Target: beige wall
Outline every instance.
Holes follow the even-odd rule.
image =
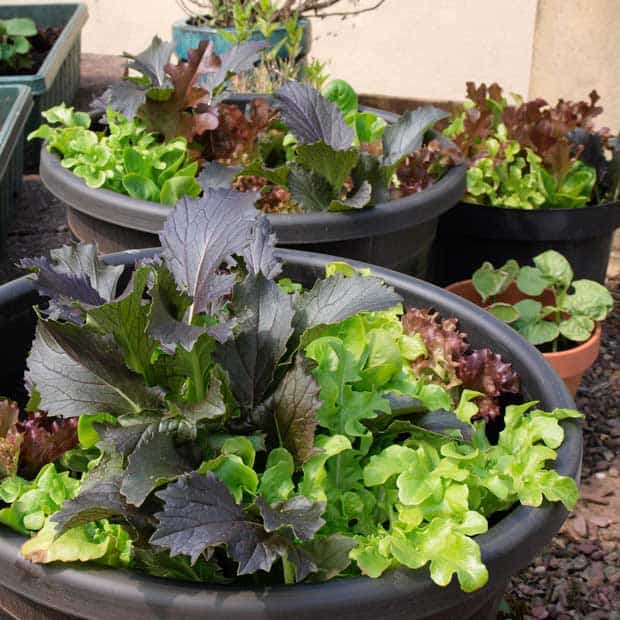
[[[596,89],[601,97],[600,103],[604,108],[604,114],[600,118],[602,126],[608,126],[616,133],[620,128],[620,57],[618,35],[620,31],[620,0],[539,0],[539,4],[534,41],[532,72],[529,92],[531,96],[540,96],[554,102],[559,96],[568,99],[584,99],[592,89]]]
[[[616,39],[620,30],[620,0],[387,0],[381,8],[343,21],[337,18],[314,21],[313,55],[331,62],[329,69],[332,75],[349,81],[361,92],[417,98],[462,100],[465,80],[499,81],[507,91],[546,97],[552,102],[559,97],[582,98],[594,87],[600,92],[606,111],[602,121],[616,131],[620,126],[620,56]],[[83,0],[89,6],[90,18],[84,31],[83,48],[85,52],[118,54],[124,50],[136,52],[144,49],[155,32],[169,39],[171,22],[183,15],[174,0]],[[16,0],[25,3],[35,3],[43,0]]]
[[[344,20],[337,18],[313,21],[314,29],[313,55],[324,60],[331,58],[330,71],[333,76],[349,80],[359,91],[407,97],[446,99],[461,99],[464,94],[464,82],[469,78],[477,81],[501,80],[510,91],[526,92],[529,83],[536,0],[387,0],[379,10]],[[83,51],[97,53],[119,53],[124,50],[136,52],[144,48],[154,34],[170,38],[170,24],[183,15],[173,0],[85,0],[91,14],[83,34]],[[34,3],[42,0],[21,0],[26,3]]]

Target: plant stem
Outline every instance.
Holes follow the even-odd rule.
[[[194,389],[197,402],[202,402],[205,398],[204,380],[200,365],[200,361],[196,352],[192,349],[191,356],[191,362],[192,378],[194,385]]]
[[[292,585],[296,583],[295,576],[295,572],[293,564],[285,558],[282,558],[282,562],[284,578],[285,584]]]

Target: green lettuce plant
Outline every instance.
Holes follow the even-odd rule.
[[[0,71],[7,68],[13,70],[29,69],[32,65],[32,60],[30,56],[32,45],[28,38],[36,36],[38,31],[33,20],[29,18],[11,18],[13,19],[0,20]]]
[[[487,350],[471,351],[454,319],[440,319],[429,311],[413,308],[405,314],[400,296],[379,278],[339,262],[328,265],[326,277],[305,288],[283,278],[268,220],[251,209],[257,195],[219,188],[196,200],[178,202],[161,232],[161,256],[136,264],[126,290],[117,290],[123,267],[102,264],[91,245],[63,249],[61,254],[23,261],[36,288],[50,300],[42,307],[27,364],[31,402],[54,418],[77,419],[77,436],[87,464],[58,474],[59,463],[73,463],[68,451],[58,463],[44,466],[33,481],[10,475],[0,484],[3,523],[34,537],[24,543],[21,553],[32,562],[91,561],[132,568],[162,577],[219,583],[253,575],[265,583],[315,582],[362,574],[377,577],[394,566],[429,567],[432,580],[445,586],[454,576],[466,592],[483,587],[488,577],[475,536],[487,530],[489,517],[520,502],[531,507],[558,500],[571,509],[577,500],[577,485],[550,467],[564,438],[563,420],[581,417],[573,410],[540,411],[534,402],[506,407],[498,442],[489,441],[482,409],[501,383],[506,392],[519,383],[509,364]]]
[[[534,266],[520,266],[512,259],[496,270],[490,262],[485,262],[473,275],[472,279],[474,287],[480,296],[488,311],[509,324],[531,343],[537,346],[546,345],[556,352],[565,340],[574,343],[585,342],[592,334],[598,321],[604,320],[613,307],[613,300],[608,290],[601,284],[587,279],[573,280],[573,271],[568,261],[558,252],[549,250],[533,258]],[[496,301],[496,297],[505,292],[513,284],[526,297],[514,305]],[[539,298],[546,293],[551,295],[552,301],[547,305]]]
[[[43,124],[28,136],[29,140],[40,138],[46,141],[48,148],[61,156],[61,164],[83,179],[90,188],[104,188],[136,198],[171,205],[184,196],[195,197],[202,191],[195,178],[199,165],[191,160],[185,139],[180,137],[164,142],[159,142],[155,134],[147,131],[138,118],[130,121],[110,108],[107,113],[108,127],[107,135],[90,130],[91,119],[88,114],[76,111],[62,104],[42,113],[49,124]]]

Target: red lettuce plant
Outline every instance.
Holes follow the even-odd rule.
[[[19,473],[27,478],[34,477],[43,466],[56,460],[68,450],[78,446],[77,425],[77,418],[52,418],[40,411],[28,413],[23,421],[19,421],[19,408],[16,402],[6,399],[0,401],[0,479]]]
[[[479,409],[476,419],[492,419],[501,415],[499,399],[503,394],[518,394],[520,387],[519,378],[509,363],[503,361],[500,355],[486,349],[472,350],[464,332],[459,331],[457,318],[441,319],[437,313],[428,309],[411,308],[403,317],[402,321],[405,334],[418,334],[424,342],[427,351],[426,355],[411,362],[415,374],[431,374],[447,388],[459,386],[479,392],[484,395],[473,399]]]

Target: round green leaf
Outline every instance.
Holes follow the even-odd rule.
[[[559,336],[559,327],[554,323],[549,321],[541,320],[540,321],[530,322],[519,325],[518,328],[519,333],[529,341],[532,345],[539,345],[551,342]]]
[[[513,306],[509,304],[503,303],[494,303],[486,309],[497,318],[502,321],[509,324],[512,323],[520,318],[519,311]]]
[[[527,295],[539,296],[549,285],[549,283],[540,270],[534,267],[528,266],[524,266],[519,271],[517,278],[517,286],[519,290]]]
[[[541,303],[535,300],[525,299],[515,304],[514,307],[519,313],[521,319],[528,322],[534,321],[540,319],[543,307]]]
[[[35,36],[37,33],[37,29],[33,20],[29,18],[14,18],[3,21],[7,36],[19,36],[26,37]]]
[[[612,309],[613,305],[613,299],[607,288],[596,282],[589,280],[576,280],[572,285],[574,292],[566,297],[562,309],[567,311],[572,315],[576,314],[584,316],[596,321],[604,320]]]
[[[594,330],[595,322],[591,319],[585,316],[576,315],[560,323],[559,328],[561,334],[570,340],[577,342],[582,342],[588,339]]]
[[[532,259],[535,265],[543,275],[554,283],[558,284],[564,287],[568,287],[573,279],[573,271],[569,263],[564,256],[554,250],[549,250]]]

